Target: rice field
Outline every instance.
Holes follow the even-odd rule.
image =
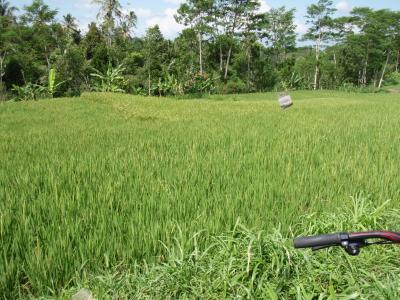
[[[370,278],[355,291],[342,288],[346,276],[332,279],[338,256],[342,260],[349,258],[339,252],[314,254],[292,250],[289,240],[293,235],[338,230],[369,229],[374,226],[400,230],[397,210],[400,206],[400,94],[358,94],[326,92],[292,92],[295,104],[290,110],[280,111],[275,93],[250,95],[212,96],[205,99],[163,99],[99,93],[84,94],[79,98],[0,104],[0,299],[52,297],[68,299],[75,290],[85,284],[97,291],[97,299],[145,299],[242,298],[301,299],[340,294],[361,297],[367,285],[370,297],[374,298],[387,288],[388,279],[398,267],[398,250],[390,249],[383,272],[374,268],[372,255],[366,262],[358,258],[352,261],[354,281],[358,283],[363,273],[357,271],[359,264]],[[273,261],[265,260],[262,265],[269,277],[256,277],[249,286],[230,284],[233,279],[250,283],[249,241],[261,249],[257,257],[262,261],[264,248],[275,255]],[[232,257],[224,256],[221,248],[234,256],[239,274],[226,272],[227,279],[215,288],[216,294],[206,294],[213,278],[223,278],[217,271],[229,266]],[[305,261],[314,281],[302,287],[298,279],[311,280],[303,269],[300,274],[292,263],[287,265],[293,254],[298,265]],[[381,216],[365,220],[364,212],[370,214],[384,204],[392,222]],[[243,238],[233,250],[224,244],[238,236]],[[205,250],[216,240],[225,245],[209,253]],[[192,265],[193,252],[205,254]],[[373,285],[373,274],[384,286]],[[332,274],[323,272],[325,261]],[[338,221],[342,212],[346,214],[346,221]],[[182,268],[198,270],[194,275]],[[353,199],[363,199],[356,206]],[[241,234],[235,234],[239,223]],[[192,285],[199,288],[195,291],[189,289]],[[399,286],[389,286],[395,292]],[[168,277],[171,273],[182,277]],[[181,292],[182,285],[189,287]],[[369,253],[379,254],[376,249]]]

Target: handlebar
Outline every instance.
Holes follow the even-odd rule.
[[[341,245],[342,241],[343,240],[347,238],[348,238],[348,234],[344,233],[334,233],[336,234],[317,235],[319,236],[301,237],[297,238],[294,240],[294,244],[295,248],[309,248],[326,246],[328,245],[333,246],[337,246]]]
[[[345,249],[346,252],[351,255],[358,255],[360,252],[360,248],[367,246],[379,244],[387,244],[400,243],[400,233],[387,231],[371,231],[365,232],[346,233],[346,232],[304,237],[299,237],[294,240],[294,248],[312,248],[314,251],[334,246],[340,246]]]

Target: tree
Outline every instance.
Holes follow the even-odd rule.
[[[144,68],[146,73],[148,77],[147,87],[149,97],[152,93],[152,83],[155,78],[160,76],[162,69],[162,64],[164,63],[165,45],[165,41],[163,36],[158,25],[156,25],[147,29],[146,34],[144,38],[144,51],[145,63]]]
[[[74,42],[75,44],[79,44],[81,40],[81,34],[75,19],[71,14],[68,14],[63,16],[63,26],[70,40],[70,42]]]
[[[53,10],[41,0],[33,0],[32,4],[24,7],[25,12],[20,18],[22,22],[25,26],[31,25],[32,37],[32,47],[37,50],[37,52],[43,55],[45,59],[47,66],[47,72],[51,69],[50,56],[51,53],[57,45],[57,35],[60,34],[59,30],[60,26],[54,23],[57,10]]]
[[[16,34],[13,26],[15,22],[15,18],[14,14],[17,10],[17,8],[10,6],[9,2],[4,0],[0,0],[0,92],[2,92],[3,86],[3,76],[5,75],[6,63],[6,59],[8,55],[14,48],[14,42],[16,38]]]
[[[136,14],[132,11],[130,11],[125,14],[123,10],[119,0],[91,0],[95,4],[100,4],[100,9],[97,17],[102,23],[102,27],[105,34],[108,47],[111,47],[113,41],[113,37],[120,32],[125,39],[129,37],[131,30],[135,27],[137,22],[137,18]]]
[[[251,78],[251,66],[253,54],[253,49],[256,48],[257,44],[262,36],[261,32],[266,19],[266,14],[259,14],[257,10],[249,10],[245,15],[245,20],[240,34],[241,42],[244,51],[244,55],[246,58],[246,74],[247,72],[246,80],[247,92],[250,92]]]
[[[282,60],[286,58],[287,52],[294,49],[296,45],[296,32],[295,34],[296,26],[294,23],[294,17],[295,9],[286,10],[286,7],[281,7],[277,8],[272,8],[266,15],[267,19],[265,31],[265,35],[267,39],[267,43],[272,49],[273,53],[275,57],[275,65],[279,64]]]
[[[362,7],[353,9],[349,22],[354,29],[347,36],[346,43],[352,45],[351,51],[353,52],[357,49],[362,49],[363,54],[362,59],[359,63],[362,67],[359,82],[365,86],[372,81],[376,87],[381,88],[386,74],[389,63],[393,53],[398,54],[399,24],[399,13],[388,10],[379,10],[375,11],[366,7]]]
[[[380,36],[382,40],[382,45],[385,49],[384,51],[386,55],[386,59],[383,65],[381,75],[378,86],[379,90],[382,87],[390,59],[394,51],[398,50],[396,43],[399,35],[400,25],[400,20],[399,13],[388,10],[380,10],[375,12],[375,16],[378,20],[381,25],[381,34]]]
[[[53,10],[46,4],[41,0],[33,0],[32,4],[28,6],[24,6],[25,13],[21,17],[21,21],[26,25],[39,26],[50,25],[54,21],[57,14],[57,10]]]
[[[10,5],[10,2],[6,0],[0,0],[0,17],[6,17],[12,20],[15,20],[15,13],[18,9],[15,7]]]
[[[107,38],[107,45],[111,47],[113,33],[116,27],[117,22],[121,19],[123,15],[122,10],[122,6],[118,0],[91,0],[95,4],[99,4],[100,8],[99,12],[96,17],[102,22],[103,29]]]
[[[66,50],[61,56],[59,56],[55,63],[55,69],[60,82],[66,82],[60,86],[59,91],[68,95],[69,96],[76,96],[80,94],[81,85],[84,83],[85,77],[85,72],[87,68],[88,63],[85,58],[84,49],[76,45],[72,44]]]
[[[199,69],[201,76],[203,73],[203,47],[202,47],[204,35],[211,32],[212,28],[210,25],[211,18],[214,7],[214,0],[188,0],[180,6],[175,17],[176,21],[186,26],[190,26],[196,33],[198,41],[199,65]]]
[[[315,4],[310,5],[307,9],[306,22],[310,27],[302,39],[314,41],[315,53],[315,66],[314,81],[313,85],[315,90],[319,88],[320,64],[320,54],[324,43],[330,40],[332,36],[333,21],[332,16],[335,12],[337,10],[333,8],[333,2],[330,0],[320,0]]]
[[[88,25],[88,31],[83,40],[82,45],[85,49],[86,55],[86,59],[91,60],[93,57],[96,49],[99,45],[103,45],[105,42],[104,38],[101,32],[97,26],[96,23],[93,22]]]
[[[248,23],[255,19],[249,16],[254,16],[256,12],[260,10],[260,2],[257,0],[216,0],[216,13],[218,17],[216,26],[222,28],[228,45],[227,50],[224,74],[223,78],[226,80],[228,76],[228,73],[231,60],[234,43],[234,39],[239,35],[245,27],[249,25]]]
[[[137,17],[134,11],[130,11],[122,17],[122,21],[121,24],[120,29],[122,36],[125,40],[129,38],[131,38],[131,33],[132,29],[136,27],[137,21]]]
[[[174,66],[178,77],[182,79],[187,76],[193,74],[198,68],[198,60],[199,56],[198,49],[198,40],[196,36],[196,32],[192,28],[188,28],[183,30],[175,40],[174,45],[173,58],[176,62]]]
[[[369,67],[373,65],[374,56],[380,43],[380,37],[378,33],[380,25],[374,17],[374,12],[371,8],[361,7],[359,8],[355,8],[351,13],[352,17],[350,21],[354,28],[352,32],[349,37],[349,41],[353,42],[353,44],[359,44],[364,50],[364,56],[363,61],[361,65],[363,66],[360,78],[360,84],[367,86],[369,79],[368,75]],[[370,70],[373,71],[375,74],[375,70]]]
[[[396,53],[395,71],[398,72],[399,72],[400,62],[400,12],[396,12],[395,15],[396,15],[395,18],[397,20],[395,24],[396,27],[395,32],[396,30],[395,36],[393,41]]]

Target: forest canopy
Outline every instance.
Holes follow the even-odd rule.
[[[295,8],[277,7],[262,13],[259,0],[187,0],[181,4],[175,16],[176,21],[185,27],[173,40],[164,37],[157,25],[147,29],[145,35],[140,37],[133,34],[137,21],[136,13],[125,9],[118,0],[92,0],[100,7],[96,18],[85,31],[80,31],[76,17],[71,14],[60,16],[57,9],[51,7],[42,0],[33,0],[31,4],[16,9],[10,1],[0,0],[0,100],[10,99],[25,100],[46,97],[76,96],[85,91],[123,92],[142,95],[175,96],[190,94],[259,92],[277,90],[312,89],[380,89],[385,83],[398,77],[400,58],[400,12],[387,9],[376,10],[366,7],[356,7],[346,16],[338,17],[332,0],[320,0],[309,6],[304,17],[308,30],[303,36],[296,35]]]

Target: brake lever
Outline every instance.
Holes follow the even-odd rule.
[[[365,241],[354,242],[350,242],[346,240],[347,241],[343,241],[340,246],[346,251],[349,255],[356,256],[360,254],[360,250],[363,246],[364,247],[375,244],[377,243],[368,243]],[[333,246],[328,245],[326,246],[320,246],[314,247],[313,246],[312,251],[317,251],[332,247]]]
[[[365,247],[373,245],[378,245],[393,244],[393,242],[389,241],[369,242],[366,240],[362,240],[355,242],[343,241],[341,247],[350,255],[355,256],[359,255],[362,247]]]
[[[341,245],[341,246],[348,254],[352,256],[356,256],[360,254],[362,246],[363,247],[368,246],[366,242],[367,241],[362,240],[362,241],[355,242],[343,241]]]
[[[316,251],[321,250],[332,247],[333,246],[318,246],[316,247],[312,247],[312,251]]]

